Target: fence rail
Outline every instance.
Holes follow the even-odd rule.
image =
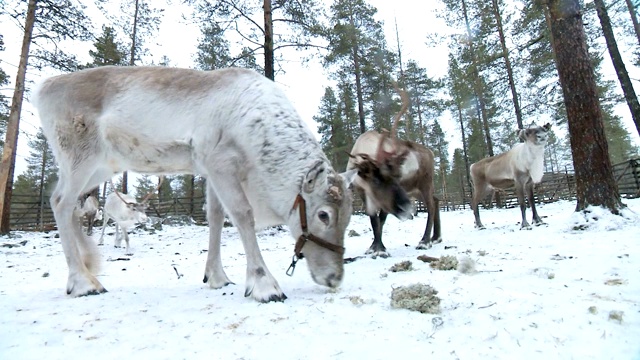
[[[33,196],[15,195],[11,199],[11,230],[40,231],[52,230],[56,228],[55,220],[49,202],[48,198],[40,200]],[[205,197],[184,198],[180,197],[165,201],[150,198],[147,215],[162,218],[166,218],[170,216],[188,216],[197,223],[206,223],[206,216],[203,206],[205,202]],[[563,199],[568,200],[576,198],[576,186],[574,174],[567,170],[563,172],[551,173],[545,173],[541,183],[535,186],[535,197],[537,202],[548,203]],[[635,198],[640,197],[640,157],[613,165],[613,172],[621,197],[628,198]],[[445,211],[469,208],[471,189],[467,188],[435,195],[440,199],[440,208]],[[488,206],[517,207],[518,203],[514,189],[508,189],[484,203]],[[364,213],[364,205],[358,195],[354,196],[353,209],[355,213]],[[423,203],[417,202],[416,207],[418,211],[425,211]],[[496,198],[500,198],[500,204],[496,203]]]

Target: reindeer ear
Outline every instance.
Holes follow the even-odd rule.
[[[526,130],[522,129],[523,130],[519,130],[518,135],[518,136],[521,140],[526,141]]]
[[[340,176],[344,179],[346,187],[348,187],[354,181],[356,176],[358,173],[358,169],[352,169],[339,174],[339,176]]]
[[[325,165],[323,161],[319,160],[312,167],[308,172],[305,177],[303,185],[303,190],[307,193],[312,192],[314,188],[316,183],[320,180],[320,176],[324,173],[326,177]]]

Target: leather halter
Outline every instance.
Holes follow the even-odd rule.
[[[289,267],[286,272],[287,275],[292,276],[294,272],[297,261],[304,258],[304,257],[301,251],[307,240],[310,241],[324,248],[342,255],[346,252],[344,247],[326,241],[308,232],[306,209],[306,203],[303,197],[298,193],[292,209],[295,210],[297,206],[299,211],[302,233],[297,240],[295,246],[291,265]]]

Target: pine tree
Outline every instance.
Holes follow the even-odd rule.
[[[57,181],[57,167],[54,160],[53,154],[41,129],[40,128],[36,135],[27,142],[30,148],[30,154],[27,160],[28,165],[25,173],[18,177],[19,183],[15,184],[13,190],[13,194],[20,196],[22,201],[28,201],[37,203],[40,215],[39,219],[42,219],[43,207],[51,195],[54,186]]]
[[[202,36],[198,45],[198,51],[195,60],[197,67],[202,70],[213,70],[229,66],[230,62],[230,58],[229,41],[225,38],[224,30],[220,27],[218,23],[213,22],[211,23],[203,23],[200,28]]]
[[[98,37],[94,43],[95,50],[89,50],[89,54],[93,59],[92,63],[86,65],[86,67],[93,67],[109,65],[125,65],[126,63],[125,57],[127,53],[122,49],[122,45],[116,40],[116,34],[114,28],[106,26],[102,26],[103,33]]]
[[[465,201],[470,194],[468,193],[469,183],[466,163],[465,162],[463,149],[455,148],[452,160],[451,172],[448,177],[447,182],[450,195],[449,196],[454,203],[458,203],[465,204]],[[458,194],[452,198],[451,194]]]
[[[225,24],[222,29],[225,33],[225,37],[232,38],[235,32],[238,46],[242,48],[241,54],[231,57],[230,62],[235,66],[250,68],[261,68],[266,77],[273,80],[279,69],[278,63],[281,58],[280,53],[286,48],[303,49],[321,47],[315,40],[323,31],[323,26],[319,21],[322,17],[321,3],[315,0],[299,1],[274,1],[222,0],[214,2],[203,0],[187,0],[186,2],[195,6],[194,19],[197,23],[208,24]],[[258,66],[255,60],[256,54],[264,54],[264,66]]]
[[[605,136],[593,67],[587,49],[587,41],[584,30],[581,7],[578,0],[549,0],[548,5],[552,35],[552,44],[555,54],[558,72],[566,105],[576,181],[577,197],[576,211],[583,211],[590,205],[606,207],[615,214],[623,206],[614,179]]]
[[[428,127],[428,136],[427,141],[429,148],[434,152],[435,166],[435,185],[436,189],[441,189],[443,194],[445,192],[446,176],[449,169],[449,163],[448,146],[449,144],[446,139],[445,134],[437,120],[436,120]]]
[[[336,66],[343,75],[349,74],[352,83],[355,83],[359,119],[360,133],[364,133],[367,128],[365,120],[364,80],[363,73],[369,59],[367,56],[377,44],[375,39],[381,39],[382,24],[374,19],[377,9],[367,4],[362,0],[335,0],[331,7],[331,13],[329,21],[329,29],[327,33],[327,39],[329,43],[329,52],[325,59],[325,67]]]
[[[321,143],[323,150],[330,160],[334,168],[339,169],[345,169],[348,161],[347,153],[350,152],[350,145],[351,141],[348,141],[345,131],[345,127],[340,114],[341,107],[336,98],[334,91],[331,87],[327,87],[319,105],[318,114],[312,118],[318,125],[318,131],[321,136]]]
[[[68,0],[59,1],[47,0],[28,0],[25,10],[23,1],[17,2],[15,7],[6,6],[10,16],[19,21],[24,20],[24,33],[15,87],[8,119],[2,158],[0,165],[0,234],[8,233],[11,229],[9,224],[11,196],[13,187],[14,174],[19,125],[24,96],[28,63],[37,68],[47,65],[60,69],[73,70],[79,68],[74,56],[61,51],[57,45],[60,41],[68,39],[79,40],[85,40],[90,36],[89,25],[89,20],[85,14],[83,5],[77,5]],[[39,45],[35,51],[31,51],[31,44]],[[52,51],[46,49],[56,49]],[[29,61],[30,56],[33,61]]]
[[[436,119],[440,117],[445,108],[443,100],[439,98],[441,92],[444,88],[444,82],[429,76],[426,69],[419,66],[417,62],[413,60],[409,60],[403,72],[404,76],[404,84],[411,100],[406,126],[405,137],[408,140],[414,141],[426,146],[427,128],[430,119]]]

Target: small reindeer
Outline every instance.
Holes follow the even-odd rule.
[[[85,218],[87,219],[87,235],[92,235],[93,225],[95,221],[102,220],[102,215],[103,211],[99,207],[99,203],[97,199],[93,194],[89,194],[89,195],[79,200],[77,207],[77,215],[81,220]]]
[[[521,229],[531,229],[526,219],[526,205],[523,197],[526,192],[533,215],[533,224],[539,224],[543,223],[536,210],[533,191],[534,184],[539,183],[543,176],[544,147],[546,145],[551,124],[547,123],[543,126],[532,127],[519,131],[519,137],[525,142],[516,144],[513,148],[505,153],[492,157],[485,158],[475,163],[470,166],[471,179],[473,184],[473,195],[471,205],[475,218],[475,228],[484,229],[479,214],[479,202],[494,189],[505,189],[515,186],[522,216]]]
[[[113,219],[115,223],[115,237],[114,246],[120,248],[123,236],[126,244],[125,254],[131,255],[129,239],[127,231],[138,223],[145,223],[148,219],[146,213],[147,204],[148,197],[138,204],[135,197],[129,194],[120,194],[116,191],[108,195],[105,201],[103,226],[101,236],[98,245],[103,245],[104,241],[104,235],[105,229],[109,220]],[[123,235],[119,237],[119,228],[122,228]]]

